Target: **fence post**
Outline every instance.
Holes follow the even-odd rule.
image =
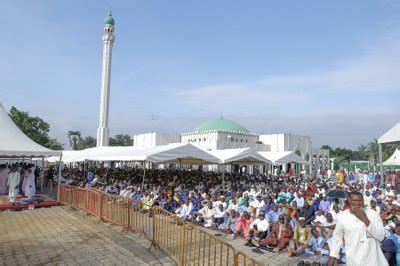
[[[186,229],[187,231],[186,225],[186,221],[180,221],[182,222],[181,226],[180,235],[180,250],[179,261],[179,265],[181,265],[183,266],[185,261],[185,253],[184,255],[185,249],[185,245]]]
[[[238,252],[237,254],[236,250],[233,251],[235,252],[234,259],[234,266],[238,266]]]
[[[97,192],[99,196],[99,219],[102,220],[103,215],[102,211],[103,213],[103,202],[102,193],[98,192]]]
[[[87,212],[89,209],[89,190],[85,189],[85,191],[84,189],[86,197],[84,198],[86,198],[85,209]]]

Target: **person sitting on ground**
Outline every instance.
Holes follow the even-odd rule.
[[[327,213],[326,216],[326,221],[323,223],[318,223],[320,222],[314,223],[314,224],[321,235],[326,239],[328,239],[332,237],[334,229],[335,229],[336,223],[333,219],[333,217],[331,213]]]
[[[326,219],[326,218],[321,210],[318,210],[316,214],[315,219],[310,223],[315,226],[325,224],[327,220]]]
[[[325,238],[321,236],[317,229],[316,230],[315,228],[311,230],[312,236],[309,242],[308,248],[305,249],[305,253],[306,253],[310,255],[320,255],[327,256],[329,255],[329,251],[330,250],[326,249],[326,242]]]
[[[219,230],[221,230],[225,233],[230,235],[229,239],[234,239],[236,231],[236,224],[238,219],[237,215],[238,213],[234,210],[232,209],[228,214],[226,221],[223,224],[219,225]]]
[[[288,250],[288,256],[293,256],[298,255],[304,253],[305,249],[307,248],[312,235],[311,234],[311,229],[310,225],[307,225],[304,217],[299,217],[299,219],[294,230],[293,241],[290,242]]]
[[[226,217],[226,213],[224,209],[223,204],[219,204],[215,209],[214,207],[214,212],[213,216],[214,220],[213,221],[215,226],[217,227],[222,224],[224,223]]]
[[[200,210],[199,211],[196,220],[199,224],[201,224],[205,227],[211,227],[213,222],[214,209],[211,201],[208,201],[205,207],[204,207]]]
[[[259,246],[270,247],[274,247],[273,250],[274,253],[277,253],[287,247],[293,234],[293,231],[289,223],[286,223],[285,219],[283,215],[279,215],[278,222],[272,224],[272,230],[269,236],[266,238],[259,241],[258,242],[253,240],[252,243],[258,248]],[[258,252],[256,248],[255,252]]]
[[[184,219],[182,220],[187,220],[190,216],[191,211],[192,207],[192,203],[188,201],[190,200],[189,199],[184,199],[181,205],[175,212],[179,218]]]
[[[241,217],[242,218],[238,219],[236,226],[236,230],[235,234],[240,234],[246,238],[250,237],[249,236],[250,229],[250,225],[253,221],[254,220],[250,215],[247,211],[243,212]]]
[[[272,204],[272,210],[269,211],[267,215],[268,221],[272,223],[278,222],[278,220],[279,216],[283,213],[279,212],[278,207],[275,203],[273,206]]]
[[[258,241],[267,237],[270,225],[267,219],[265,219],[265,214],[264,212],[260,212],[258,218],[253,221],[250,225],[250,232],[248,240],[249,245],[251,241],[250,237],[251,239],[252,236],[255,241]]]
[[[314,209],[310,206],[308,202],[306,201],[304,204],[304,205],[299,214],[299,216],[304,217],[306,221],[307,224],[310,224],[315,218]]]

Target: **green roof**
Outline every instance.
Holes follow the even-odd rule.
[[[195,127],[194,132],[215,131],[224,131],[235,132],[246,133],[250,133],[245,127],[233,121],[225,119],[221,117],[221,118],[216,119],[208,121],[202,124],[196,128]]]
[[[114,25],[115,21],[113,17],[112,16],[111,11],[106,17],[104,20],[104,24]]]

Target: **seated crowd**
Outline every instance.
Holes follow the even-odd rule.
[[[380,185],[374,173],[372,179],[365,178],[365,174],[371,178],[371,173],[362,173],[358,175],[346,171],[339,172],[339,179],[327,177],[319,173],[312,177],[287,175],[282,173],[276,177],[270,174],[244,175],[226,173],[223,186],[221,175],[213,172],[174,170],[147,170],[143,182],[143,170],[139,168],[119,169],[94,168],[89,170],[87,174],[77,169],[64,169],[65,182],[90,189],[97,189],[113,194],[131,198],[136,202],[141,202],[149,210],[158,206],[184,220],[212,229],[226,233],[226,239],[245,238],[245,245],[252,247],[255,253],[263,253],[263,249],[277,253],[285,252],[290,256],[305,254],[323,259],[328,257],[331,238],[335,227],[335,221],[337,214],[350,207],[346,199],[332,198],[327,196],[331,190],[360,191],[364,196],[365,207],[379,212],[387,231],[387,237],[382,244],[382,248],[389,261],[395,259],[400,231],[398,220],[400,213],[400,197],[397,197],[397,187]],[[343,243],[341,261],[346,262]]]

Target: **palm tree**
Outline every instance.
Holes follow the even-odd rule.
[[[378,141],[379,140],[375,139],[369,143],[368,146],[370,160],[371,162],[375,162],[376,157],[377,159],[378,153]]]
[[[70,144],[71,148],[74,150],[78,150],[80,141],[81,141],[82,137],[81,138],[81,133],[78,131],[68,131],[68,134],[67,134]]]
[[[357,148],[357,149],[360,155],[361,159],[364,159],[362,160],[366,159],[367,155],[366,157],[367,153],[367,146],[366,146],[362,144]]]

